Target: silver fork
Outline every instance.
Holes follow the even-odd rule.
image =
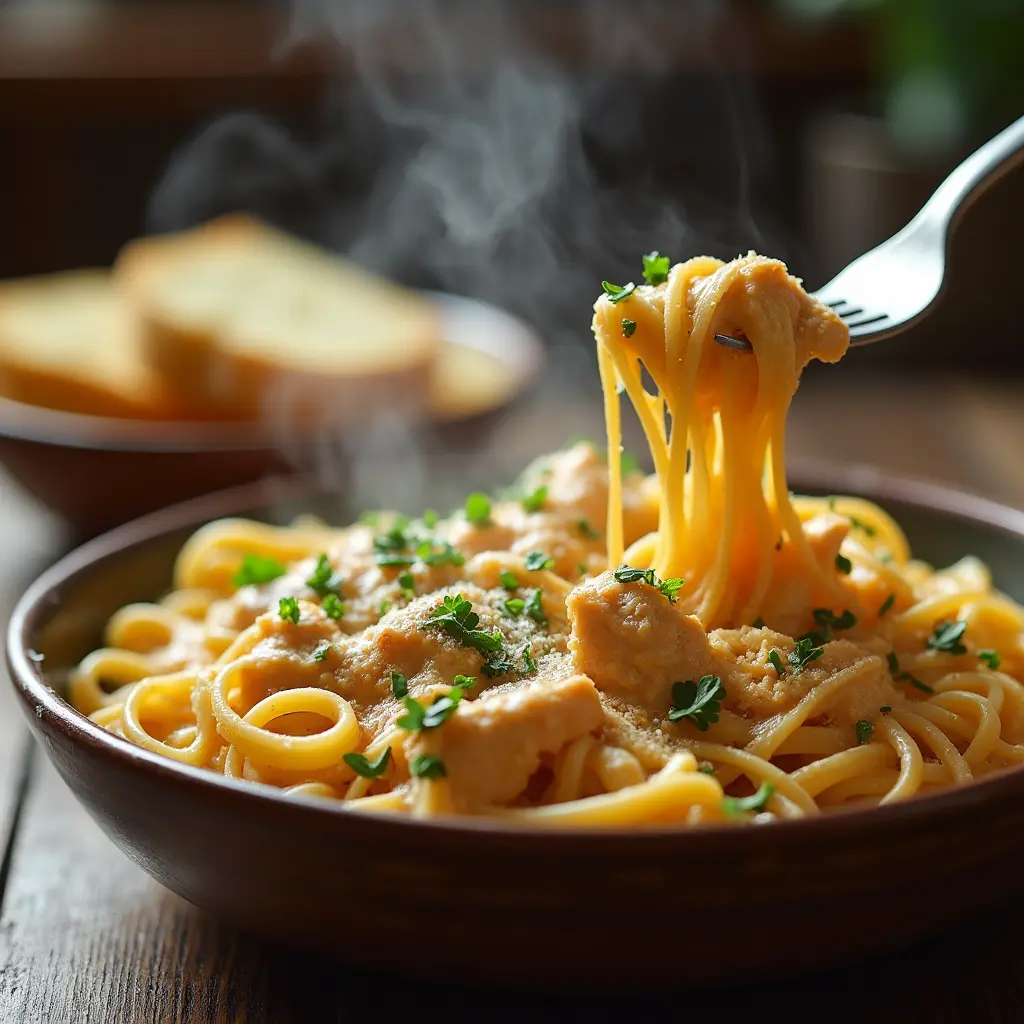
[[[894,236],[855,260],[813,295],[836,311],[850,329],[851,345],[863,345],[891,338],[917,323],[935,307],[944,287],[946,256],[953,231],[964,212],[985,190],[1024,159],[1024,117],[1019,118],[972,154],[947,177],[913,220]],[[752,351],[749,340],[717,333],[714,340],[727,347]]]

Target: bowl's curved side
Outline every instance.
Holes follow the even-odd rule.
[[[282,797],[278,792],[184,768],[113,737],[72,710],[51,688],[29,652],[40,648],[59,669],[96,641],[95,627],[132,586],[151,587],[160,570],[168,574],[179,532],[211,518],[301,495],[309,481],[243,488],[155,515],[90,543],[50,570],[29,591],[13,615],[6,648],[12,675],[34,733],[71,789],[121,849],[169,888],[198,905],[279,940],[332,953],[346,962],[423,977],[436,977],[436,956],[395,955],[427,941],[433,950],[458,951],[459,981],[521,987],[601,990],[677,988],[780,977],[901,946],[1006,894],[1005,889],[964,884],[982,874],[1012,881],[1024,849],[1024,770],[1012,770],[919,802],[744,830],[535,833],[485,821],[425,823],[343,810],[329,803]],[[984,503],[946,518],[1014,537],[1012,553],[1024,565],[1024,515]],[[930,489],[929,505],[939,509],[971,500]],[[700,948],[700,976],[686,972],[687,950]],[[842,481],[826,480],[817,489],[838,490]]]

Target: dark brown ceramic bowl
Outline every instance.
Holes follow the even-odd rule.
[[[1024,851],[1024,769],[1014,769],[921,801],[745,829],[610,831],[528,831],[487,820],[419,821],[361,814],[178,765],[114,737],[72,710],[60,696],[66,670],[98,643],[105,619],[124,602],[156,597],[168,586],[174,553],[191,530],[211,518],[244,513],[283,522],[298,509],[337,511],[294,482],[237,489],[166,510],[92,541],[57,564],[32,586],[12,615],[7,648],[12,677],[36,736],[69,786],[116,844],[163,884],[200,907],[283,942],[327,952],[348,963],[434,979],[441,964],[461,981],[484,985],[600,991],[737,983],[785,976],[894,949],[984,908],[1015,885]],[[993,566],[1000,586],[1024,597],[1024,513],[936,487],[898,481],[867,471],[831,472],[820,468],[795,474],[799,489],[861,493],[880,502],[904,524],[918,553],[940,565],[972,551]],[[973,884],[978,878],[999,878],[997,886]]]
[[[76,537],[83,539],[173,503],[224,488],[311,466],[317,461],[324,438],[283,436],[278,428],[267,424],[237,423],[159,423],[74,414],[31,406],[0,397],[0,463],[33,495],[67,522]],[[431,443],[447,447],[481,443],[489,428],[500,422],[501,414],[529,390],[545,360],[542,342],[526,324],[497,308],[473,299],[438,293],[427,293],[440,307],[446,344],[487,353],[504,364],[509,385],[505,398],[484,410],[456,420],[435,418],[421,439],[428,449]],[[331,444],[334,471],[341,472],[338,443]]]

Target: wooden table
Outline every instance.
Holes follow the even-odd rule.
[[[0,834],[4,839],[0,878],[0,1016],[2,1024],[206,1021],[279,1024],[379,1019],[400,1004],[402,1013],[430,1021],[444,1015],[520,1021],[530,1018],[600,1021],[706,1014],[727,1022],[748,1011],[763,1019],[953,1023],[1024,1020],[1024,956],[1017,936],[1024,903],[1014,900],[997,913],[902,954],[815,978],[771,986],[694,996],[589,1000],[475,993],[461,988],[407,984],[355,973],[254,940],[218,923],[166,892],[124,857],[102,834],[31,745],[9,686],[0,687]],[[794,409],[791,442],[794,453],[874,461],[900,471],[951,481],[1024,506],[1024,461],[1018,456],[1024,435],[1022,389],[951,382],[880,382],[854,387],[848,377],[801,393]],[[64,541],[59,527],[0,474],[0,623],[28,578],[60,551]],[[700,922],[680,922],[680,972],[700,974]],[[576,411],[562,424],[546,424],[549,439],[594,429],[593,413]],[[509,433],[535,452],[544,445],[533,418]],[[458,950],[438,951],[438,976],[459,980]],[[969,899],[974,886],[1000,884],[998,879],[965,879],[961,893],[936,893],[936,899]],[[885,927],[883,907],[835,905],[835,914],[871,914]],[[736,984],[743,983],[744,964],[735,964]]]

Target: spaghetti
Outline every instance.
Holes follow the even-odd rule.
[[[861,499],[792,497],[787,489],[783,451],[786,414],[806,363],[841,359],[848,341],[842,321],[808,296],[781,263],[750,254],[729,264],[702,257],[672,267],[645,259],[646,286],[606,287],[593,316],[608,429],[608,458],[584,443],[539,460],[523,474],[516,498],[497,502],[477,493],[450,517],[379,514],[343,530],[309,520],[284,528],[240,520],[212,523],[196,533],[178,556],[173,590],[159,603],[125,607],[109,621],[106,647],[85,658],[70,680],[74,706],[119,736],[182,763],[367,813],[492,815],[512,823],[544,827],[734,824],[817,814],[833,807],[894,802],[967,781],[1024,760],[1024,609],[993,589],[987,568],[971,557],[940,571],[911,558],[903,532],[883,510]],[[620,394],[637,409],[656,471],[649,478],[621,466]],[[746,336],[753,355],[714,345],[715,332]]]

